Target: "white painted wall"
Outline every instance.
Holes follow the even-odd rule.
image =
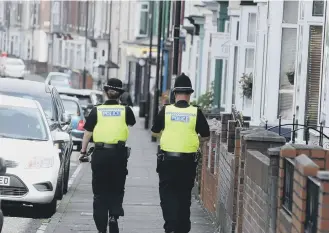
[[[201,91],[200,93],[202,94],[209,90],[210,84],[213,79],[213,77],[208,77],[211,73],[211,72],[214,68],[214,66],[212,66],[211,59],[211,54],[212,52],[210,48],[210,44],[211,34],[217,31],[217,25],[218,24],[214,25],[213,18],[213,12],[209,11],[207,11],[204,15],[205,19],[204,30],[203,51],[202,69],[202,73],[200,78],[201,80],[200,85],[201,83]],[[210,58],[210,66],[208,66],[208,61]],[[210,69],[210,71],[207,70]]]

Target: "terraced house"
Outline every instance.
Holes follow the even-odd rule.
[[[213,107],[221,109],[221,114],[208,116],[212,132],[210,141],[203,149],[203,157],[198,176],[196,194],[217,224],[221,232],[249,233],[256,232],[313,232],[328,232],[327,201],[329,170],[327,102],[328,96],[328,7],[326,1],[204,1],[200,4],[193,5],[195,12],[188,17],[195,31],[187,36],[187,50],[182,54],[185,56],[183,68],[187,72],[197,66],[197,74],[190,74],[194,79],[196,99],[212,88],[210,83],[215,82]],[[199,42],[195,46],[196,36]],[[199,30],[199,34],[194,33]]]
[[[207,91],[214,91],[213,107],[218,108],[225,112],[231,112],[231,106],[233,105],[246,116],[250,117],[252,126],[262,124],[277,125],[280,118],[282,124],[291,124],[294,117],[301,124],[309,124],[315,127],[323,123],[326,127],[328,123],[326,110],[327,88],[326,45],[325,18],[327,13],[325,1],[258,1],[218,1],[186,2],[183,28],[186,32],[185,46],[182,57],[182,71],[190,75],[196,90],[193,96],[196,100]],[[296,139],[303,142],[303,133],[296,134]],[[317,136],[316,132],[312,132],[311,136]]]

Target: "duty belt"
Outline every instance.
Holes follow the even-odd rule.
[[[110,144],[104,143],[95,143],[95,148],[99,148],[110,149],[114,149],[118,148],[125,147],[125,143]]]
[[[195,158],[196,153],[185,153],[169,152],[163,151],[164,158],[162,159],[167,160],[194,160]]]

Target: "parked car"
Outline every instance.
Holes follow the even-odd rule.
[[[12,161],[15,165],[8,168],[5,175],[0,180],[0,196],[1,200],[17,204],[31,204],[36,208],[38,213],[47,218],[52,216],[56,211],[58,195],[61,195],[63,187],[63,181],[62,176],[64,168],[58,155],[59,143],[69,142],[70,138],[67,133],[60,131],[51,131],[47,122],[46,116],[41,106],[38,101],[34,100],[3,95],[0,95],[0,138],[1,150],[6,152],[1,155],[4,159]]]
[[[73,147],[73,143],[71,133],[70,119],[70,115],[66,113],[61,99],[57,91],[54,87],[50,85],[45,85],[44,83],[35,81],[12,79],[4,78],[0,80],[0,94],[2,94],[36,100],[40,103],[45,113],[50,129],[52,133],[57,132],[64,132],[69,134],[70,140],[61,142],[58,145],[60,150],[59,155],[61,162],[61,167],[62,171],[59,180],[59,186],[62,191],[57,194],[58,199],[62,199],[63,195],[67,192],[68,188],[69,173],[70,167],[70,158],[72,153]]]
[[[57,87],[61,87],[72,88],[73,86],[71,77],[69,74],[60,72],[50,72],[47,77],[45,81],[46,84],[51,85]]]
[[[1,57],[0,60],[0,75],[3,77],[9,77],[23,79],[26,72],[26,68],[24,63],[22,59],[17,58],[5,57]]]
[[[81,105],[84,111],[84,115],[87,116],[91,110],[95,105],[98,105],[103,103],[105,99],[103,93],[103,92],[97,90],[83,89],[79,89],[61,88],[57,88],[57,89],[60,94],[78,98]]]
[[[61,98],[66,112],[71,115],[71,123],[72,131],[71,133],[74,145],[78,146],[77,147],[77,151],[80,151],[81,149],[84,132],[85,116],[84,118],[83,110],[77,98],[64,95],[60,95]]]

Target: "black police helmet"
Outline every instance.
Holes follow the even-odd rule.
[[[116,78],[111,78],[111,80],[110,78],[105,86],[104,84],[104,91],[113,90],[119,92],[120,94],[124,93],[124,91],[122,81]]]
[[[194,89],[193,91],[192,86],[190,78],[183,73],[181,75],[176,78],[173,91],[175,93],[181,93],[190,94],[194,92]]]

